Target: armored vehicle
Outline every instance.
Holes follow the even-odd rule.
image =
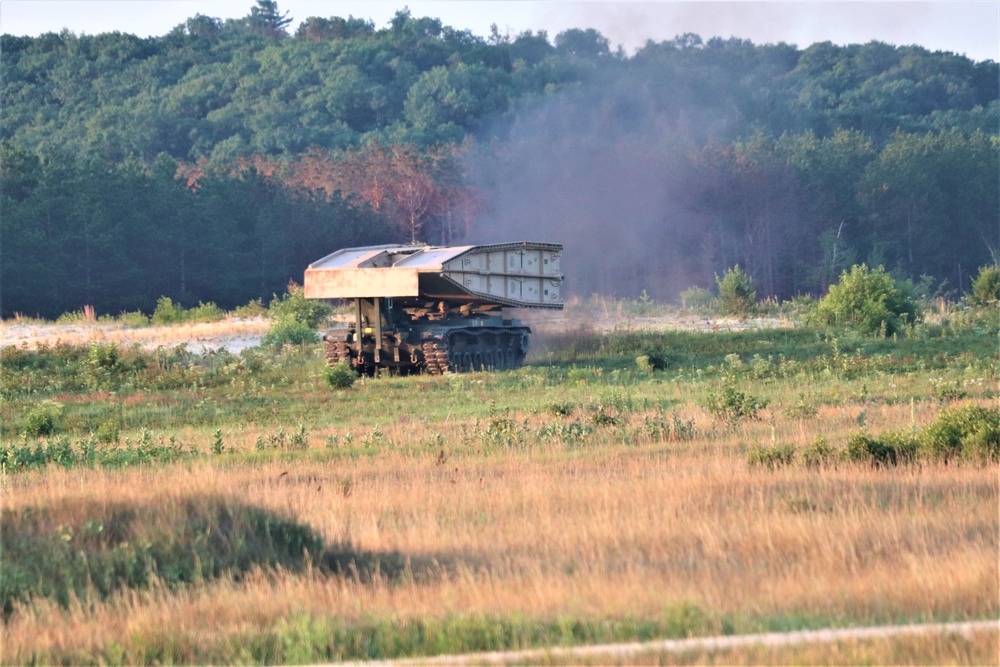
[[[518,320],[505,318],[504,307],[562,309],[562,276],[560,267],[561,245],[525,242],[474,246],[444,247],[409,245],[387,245],[341,249],[309,265],[304,276],[304,293],[307,298],[351,300],[353,321],[345,328],[328,331],[324,337],[329,364],[347,361],[358,373],[371,376],[385,369],[394,374],[461,372],[518,368],[526,358],[530,329]]]

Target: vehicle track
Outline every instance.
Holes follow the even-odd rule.
[[[615,660],[625,660],[644,653],[657,652],[681,653],[698,650],[714,651],[755,645],[772,646],[789,646],[802,643],[830,643],[838,641],[884,638],[907,635],[940,633],[968,636],[976,632],[994,629],[1000,630],[1000,620],[900,625],[796,631],[792,632],[710,637],[570,647],[560,647],[401,659],[382,661],[369,661],[342,663],[337,664],[371,667],[381,666],[402,667],[421,665],[501,665],[512,663],[550,662],[554,658],[569,659],[606,656]]]

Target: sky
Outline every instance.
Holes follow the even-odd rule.
[[[836,44],[863,43],[876,40],[896,45],[919,45],[931,50],[950,51],[978,60],[1000,61],[1000,0],[937,0],[924,2],[872,0],[837,1],[809,0],[774,2],[710,0],[667,1],[505,0],[278,0],[279,9],[293,19],[292,30],[307,17],[351,16],[373,20],[379,29],[385,26],[398,9],[408,6],[413,16],[439,18],[446,25],[485,37],[495,23],[502,33],[546,30],[551,38],[567,28],[595,28],[609,39],[613,48],[621,45],[629,55],[648,40],[663,41],[684,33],[696,33],[706,40],[713,37],[749,39],[756,44],[784,42],[803,48],[815,42],[830,41]],[[221,19],[246,17],[255,0],[0,0],[0,33],[32,36],[67,29],[79,35],[118,31],[143,36],[161,36],[197,13]]]

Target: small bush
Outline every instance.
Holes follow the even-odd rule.
[[[991,460],[1000,458],[1000,408],[989,408],[973,405],[969,405],[958,408],[943,411],[935,422],[922,429],[919,438],[921,450],[930,457],[946,461],[956,458],[981,460],[986,459]]]
[[[716,281],[719,293],[719,308],[725,314],[741,316],[745,316],[753,311],[755,306],[757,293],[752,278],[741,270],[738,264],[726,271],[721,279],[716,275]]]
[[[836,456],[836,452],[829,444],[825,436],[818,436],[802,453],[802,459],[804,464],[808,467],[823,467],[833,462]]]
[[[627,310],[633,314],[642,317],[650,314],[654,307],[655,303],[644,288],[639,298],[625,303]]]
[[[183,322],[185,318],[184,308],[174,303],[170,297],[162,296],[157,300],[157,305],[151,318],[152,323],[156,325],[165,325]]]
[[[100,371],[113,372],[121,366],[121,357],[119,349],[115,343],[102,344],[96,343],[92,343],[88,351],[88,363],[92,369]]]
[[[57,426],[57,421],[61,413],[61,406],[51,401],[43,401],[28,413],[25,417],[23,431],[28,437],[39,437],[51,435],[56,432]]]
[[[918,442],[915,436],[900,431],[892,431],[881,434],[878,438],[862,433],[856,434],[849,439],[847,445],[847,455],[850,460],[858,462],[865,462],[877,467],[913,462],[918,451]]]
[[[806,315],[814,309],[818,301],[810,294],[804,295],[798,295],[789,300],[782,302],[780,310],[784,315],[794,317],[800,317]]]
[[[83,311],[73,311],[64,313],[58,316],[56,320],[56,324],[78,324],[86,322],[87,320]]]
[[[681,305],[682,309],[709,310],[714,306],[715,298],[710,290],[697,286],[693,286],[680,293]]]
[[[262,338],[261,345],[265,347],[281,347],[286,344],[299,345],[319,342],[319,337],[315,329],[307,324],[295,321],[284,321],[280,322],[272,322],[270,329]]]
[[[327,383],[334,389],[347,389],[352,387],[357,377],[357,375],[347,362],[343,360],[334,365],[324,368],[323,375]]]
[[[650,360],[650,357],[647,355],[642,355],[636,358],[636,366],[640,372],[648,374],[654,372],[654,367]]]
[[[744,419],[758,419],[759,411],[767,407],[767,402],[751,395],[739,391],[732,387],[726,387],[720,392],[710,391],[704,405],[716,418],[722,419],[732,422]]]
[[[135,327],[146,326],[150,324],[150,318],[138,311],[134,311],[130,312],[122,312],[115,320],[122,325]]]
[[[126,365],[121,356],[121,352],[115,343],[102,344],[95,342],[90,345],[87,357],[86,376],[91,386],[97,388],[111,388],[116,386],[126,369]]]
[[[267,313],[267,309],[262,305],[262,300],[258,298],[259,299],[252,300],[246,304],[235,308],[231,313],[234,317],[243,318],[249,318],[260,317]]]
[[[294,322],[306,325],[311,329],[317,329],[332,315],[332,309],[326,304],[318,300],[305,298],[303,287],[290,283],[286,294],[282,297],[273,299],[269,308],[269,315],[273,323],[283,323]]]
[[[644,366],[648,367],[650,371],[643,371],[647,372],[666,370],[674,361],[670,354],[656,349],[653,345],[649,345],[644,348],[643,354],[636,358],[637,367],[642,371]]]
[[[810,419],[816,417],[818,414],[818,409],[813,405],[806,403],[804,399],[800,399],[800,401],[794,406],[786,410],[786,413],[789,417],[797,419]]]
[[[980,267],[977,277],[973,280],[971,291],[967,296],[969,302],[974,305],[983,306],[997,302],[1000,298],[1000,269],[996,265]]]
[[[93,438],[96,442],[108,444],[116,443],[120,441],[120,427],[117,419],[109,419],[101,422],[94,433]]]
[[[282,297],[273,299],[269,311],[271,322],[270,330],[262,339],[263,346],[279,347],[287,343],[296,345],[319,342],[319,337],[316,330],[332,313],[332,309],[326,304],[316,300],[306,300],[302,287],[292,283],[288,285],[288,292]]]
[[[830,287],[829,292],[817,305],[809,318],[815,323],[831,325],[845,325],[866,334],[889,337],[902,331],[905,326],[915,323],[919,315],[917,303],[893,279],[882,267],[872,270],[862,264],[853,266],[850,272],[844,271],[838,283]]]
[[[595,413],[591,415],[590,420],[593,425],[598,426],[613,426],[617,425],[619,420],[616,415],[606,412],[605,407],[600,406]]]
[[[545,407],[545,411],[549,414],[554,416],[563,417],[571,415],[574,409],[574,405],[570,403],[563,403],[557,402],[549,404]]]
[[[746,456],[749,467],[763,467],[773,470],[793,463],[795,456],[795,449],[793,445],[789,444],[781,445],[776,444],[768,446],[760,445],[751,447],[748,451]]]
[[[184,320],[190,322],[213,322],[221,320],[225,317],[225,313],[213,302],[205,303],[199,302],[199,305],[184,312]]]

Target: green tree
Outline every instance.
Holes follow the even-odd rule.
[[[508,104],[509,80],[506,74],[479,65],[469,66],[460,64],[452,68],[436,67],[423,74],[409,90],[404,107],[405,119],[418,130],[439,130],[443,126],[451,125],[473,130],[479,127],[481,121],[505,110]]]
[[[561,53],[578,57],[591,59],[610,55],[609,40],[593,28],[584,30],[572,28],[560,33],[555,38],[556,50]]]
[[[269,37],[287,37],[286,28],[293,21],[288,16],[288,11],[282,14],[279,10],[277,3],[273,0],[256,0],[256,5],[251,8],[251,13],[246,19],[248,27],[254,32]]]
[[[753,311],[755,307],[757,294],[753,279],[737,265],[726,270],[721,280],[717,275],[716,279],[719,295],[719,304],[722,311],[726,314],[732,315],[745,316]]]

